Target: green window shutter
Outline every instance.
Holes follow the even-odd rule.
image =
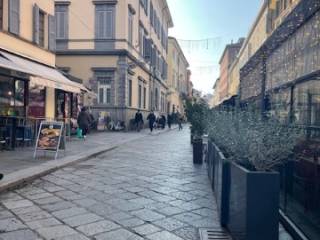
[[[9,0],[9,31],[14,34],[19,35],[20,25],[20,0]]]
[[[48,39],[49,50],[51,51],[55,51],[56,49],[56,26],[55,28],[56,23],[55,20],[56,22],[55,16],[49,15],[48,18]]]
[[[33,42],[39,45],[39,14],[40,10],[38,6],[37,5],[36,3],[33,7]]]

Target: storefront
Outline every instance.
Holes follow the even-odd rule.
[[[41,121],[46,120],[57,120],[65,122],[68,130],[72,130],[72,125],[71,121],[75,122],[78,114],[81,95],[88,91],[82,84],[71,81],[62,74],[56,69],[29,60],[0,50],[0,140],[5,140],[7,147],[13,149],[20,144],[30,143],[35,138],[38,127]]]

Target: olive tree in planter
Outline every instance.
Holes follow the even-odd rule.
[[[205,131],[206,117],[208,110],[208,108],[206,104],[201,102],[194,102],[188,101],[186,104],[186,115],[191,125],[191,141],[193,145],[193,160],[194,164],[202,164],[203,160],[203,146],[202,137]]]
[[[294,147],[297,143],[301,136],[300,132],[294,128],[282,124],[272,119],[262,119],[250,113],[244,112],[218,112],[214,111],[208,117],[208,129],[211,140],[215,143],[216,152],[219,152],[219,157],[215,157],[214,185],[215,195],[217,200],[221,223],[228,228],[235,239],[240,240],[253,240],[257,239],[261,240],[278,239],[279,210],[279,174],[272,171],[273,167],[283,163],[293,151]]]

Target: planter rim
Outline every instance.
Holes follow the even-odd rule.
[[[273,175],[279,175],[279,173],[278,172],[266,171],[253,171],[249,170],[237,163],[232,161],[230,161],[232,165],[233,165],[238,168],[239,168],[245,172],[251,174],[255,174],[259,175],[257,174]]]

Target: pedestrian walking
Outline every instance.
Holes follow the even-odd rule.
[[[163,114],[161,117],[161,121],[162,129],[165,129],[166,122],[166,118]]]
[[[171,128],[172,120],[172,116],[173,115],[169,114],[167,116],[167,123],[170,130]]]
[[[183,128],[182,125],[183,119],[182,115],[178,112],[177,114],[177,118],[179,129],[180,132]]]
[[[156,117],[153,111],[151,111],[147,118],[148,122],[149,120],[149,125],[150,131],[152,134],[154,126],[156,119]]]
[[[139,133],[143,125],[143,116],[141,112],[139,111],[141,110],[138,110],[135,115],[135,121],[136,129]]]
[[[86,108],[84,106],[81,110],[81,111],[78,116],[77,122],[79,127],[82,131],[82,135],[85,139],[88,132],[89,128],[89,127],[91,123],[91,119],[89,113],[88,113]]]

